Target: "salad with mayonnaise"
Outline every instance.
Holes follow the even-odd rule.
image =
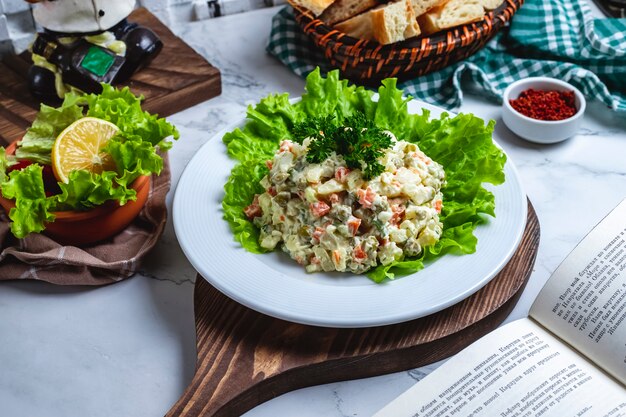
[[[380,159],[385,171],[368,181],[364,179],[361,169],[350,170],[343,156],[334,152],[321,163],[310,163],[306,157],[311,138],[305,139],[301,145],[285,139],[273,159],[268,161],[269,173],[260,182],[266,192],[255,196],[252,204],[245,209],[246,214],[260,230],[259,242],[262,249],[273,250],[278,245],[309,272],[332,271],[363,273],[379,264],[386,265],[404,258],[418,256],[423,248],[439,241],[443,227],[438,216],[442,208],[442,186],[446,183],[443,167],[424,154],[416,144],[397,140],[390,131],[385,133],[391,137],[393,144]]]
[[[299,101],[292,102],[286,94],[272,94],[249,108],[247,125],[226,134],[223,139],[229,155],[237,161],[224,188],[223,212],[236,240],[245,249],[254,253],[263,253],[280,248],[310,271],[342,271],[365,274],[377,283],[419,271],[427,263],[451,253],[459,255],[476,252],[477,243],[474,229],[495,215],[495,196],[484,187],[483,183],[500,184],[504,182],[505,155],[492,141],[494,121],[485,122],[472,114],[460,114],[452,117],[446,113],[431,119],[428,109],[416,114],[409,113],[407,104],[410,100],[397,88],[395,79],[384,79],[376,97],[369,89],[352,85],[340,79],[338,71],[331,71],[323,78],[318,68],[307,77],[306,92]]]

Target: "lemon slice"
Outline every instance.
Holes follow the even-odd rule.
[[[52,166],[54,174],[58,181],[68,183],[69,175],[73,170],[85,170],[95,173],[100,173],[106,170],[115,170],[115,164],[110,155],[101,151],[108,141],[119,132],[119,128],[111,122],[91,117],[84,117],[73,123],[60,133],[55,142],[52,151]]]

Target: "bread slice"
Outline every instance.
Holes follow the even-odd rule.
[[[411,0],[411,4],[413,9],[416,16],[420,16],[425,13],[432,9],[445,3],[448,0]],[[504,1],[502,0],[483,0],[486,1]]]
[[[290,3],[303,7],[311,11],[315,16],[319,16],[324,10],[332,4],[334,0],[290,0]]]
[[[335,0],[329,7],[325,9],[320,18],[325,23],[332,26],[362,13],[386,2],[385,0]],[[411,0],[411,5],[416,16],[420,15],[439,5],[443,4],[447,0]],[[482,0],[491,3],[497,2],[501,3],[503,0]]]
[[[418,17],[419,26],[425,34],[429,34],[463,24],[474,22],[482,19],[485,13],[482,0],[450,0],[445,3],[434,8],[422,15]]]
[[[374,0],[336,0],[321,14],[320,18],[323,22],[331,26],[360,14],[375,7],[380,5],[382,1]]]
[[[373,11],[373,20],[375,36],[377,41],[382,44],[388,44],[404,40],[413,37],[418,36],[421,32],[420,28],[417,22],[417,16],[414,12],[411,4],[411,0],[397,2]]]
[[[375,40],[373,22],[371,12],[367,12],[351,18],[334,26],[334,28],[352,37],[360,39],[371,40]]]
[[[482,3],[484,8],[489,11],[498,8],[503,2],[504,4],[504,0],[481,0]]]
[[[369,40],[374,40],[382,44],[388,44],[398,42],[416,36],[420,34],[420,28],[417,22],[415,14],[411,5],[411,0],[403,0],[380,6],[335,25],[335,29],[339,30],[353,37]]]

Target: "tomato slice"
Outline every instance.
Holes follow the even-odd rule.
[[[23,161],[19,161],[15,164],[11,166],[7,169],[7,174],[13,171],[20,170],[21,170],[32,164],[32,162],[27,160],[21,160]]]

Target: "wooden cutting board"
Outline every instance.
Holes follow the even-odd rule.
[[[129,16],[129,20],[150,28],[159,36],[164,45],[162,51],[149,65],[138,72],[126,83],[135,94],[141,94],[146,98],[141,107],[150,112],[165,117],[221,94],[221,78],[219,70],[209,63],[182,40],[176,36],[152,14],[145,9],[141,8],[136,10]],[[11,55],[4,58],[0,64],[0,143],[5,145],[20,138],[35,118],[40,104],[29,93],[26,78],[31,61],[29,53],[18,55]]]
[[[469,298],[436,314],[401,324],[361,329],[343,329],[312,327],[288,322],[260,314],[237,303],[219,292],[198,275],[196,282],[194,299],[197,341],[196,374],[183,395],[168,413],[166,417],[209,417],[238,416],[257,405],[289,391],[309,386],[406,370],[425,365],[451,356],[500,325],[516,304],[532,271],[538,249],[540,230],[535,212],[529,201],[526,228],[519,248],[504,269],[488,284]]]

